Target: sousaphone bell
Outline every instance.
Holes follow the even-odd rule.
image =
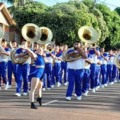
[[[78,31],[78,35],[81,41],[83,41],[86,45],[86,43],[89,44],[96,43],[98,40],[98,32],[92,27],[86,26],[82,26]],[[80,53],[76,51],[74,55],[70,55],[74,48],[71,48],[69,49],[65,52],[63,54],[62,59],[65,61],[69,62],[74,61],[80,58],[81,56],[81,54]]]
[[[29,24],[25,24],[22,28],[21,32],[23,37],[26,41],[28,41],[32,43],[32,42],[36,42],[40,39],[41,35],[40,31],[38,26],[32,23],[27,23]],[[29,55],[27,54],[23,56],[25,57],[21,57],[16,59],[15,56],[17,50],[21,48],[21,50],[23,46],[19,45],[18,48],[17,48],[12,51],[10,56],[13,63],[18,64],[22,64],[26,62],[29,58]]]

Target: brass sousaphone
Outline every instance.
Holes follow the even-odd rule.
[[[78,31],[78,35],[81,41],[85,43],[85,44],[89,44],[96,43],[98,40],[98,32],[92,27],[86,26],[82,26]],[[81,54],[77,52],[76,53],[74,56],[72,56],[68,53],[71,53],[68,51],[71,51],[75,48],[71,48],[69,49],[65,52],[63,54],[62,59],[65,61],[69,62],[79,59],[81,56]]]
[[[40,39],[41,35],[40,31],[38,26],[32,23],[27,23],[29,24],[25,24],[22,28],[21,33],[22,31],[22,35],[25,40],[30,42],[33,43],[31,42],[36,42]],[[18,64],[22,64],[26,62],[29,58],[29,55],[27,54],[23,57],[17,58],[16,60],[15,56],[16,52],[19,48],[22,48],[21,44],[20,46],[19,44],[18,48],[17,48],[12,51],[10,56],[13,63]]]
[[[50,43],[53,37],[52,31],[47,27],[41,27],[39,28],[41,35],[39,39],[38,39],[37,43],[40,44],[44,45]]]

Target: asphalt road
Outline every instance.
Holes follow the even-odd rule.
[[[30,105],[29,98],[30,97],[26,96],[17,97],[13,94],[15,94],[15,86],[7,90],[3,90],[3,88],[0,92],[0,120],[120,120],[120,83],[116,83],[113,85],[111,85],[105,88],[100,88],[95,94],[90,91],[88,96],[83,96],[81,101],[77,101],[75,96],[73,96],[71,101],[67,101],[65,100],[66,86],[56,87],[51,90],[49,90],[43,91],[43,104],[40,108],[38,103],[36,101],[36,104],[39,108],[36,110],[30,109]]]

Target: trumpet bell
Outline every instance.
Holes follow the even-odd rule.
[[[98,40],[98,32],[92,27],[86,26],[82,26],[78,31],[78,35],[81,40],[82,41],[86,43],[91,43],[89,44],[93,43],[96,43]]]
[[[41,34],[39,30],[39,27],[36,25],[32,23],[27,23],[29,24],[25,24],[22,28],[22,32],[21,30],[23,38],[28,41],[31,42],[37,42],[40,38]]]
[[[45,44],[50,43],[53,37],[52,31],[50,29],[46,27],[41,27],[39,28],[41,35],[41,36],[39,40],[36,42],[39,44]]]

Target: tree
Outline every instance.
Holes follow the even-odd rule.
[[[118,7],[114,10],[120,15],[120,7]]]
[[[69,2],[61,3],[59,3],[53,6],[54,7],[49,7],[39,2],[28,2],[22,6],[19,6],[13,10],[12,10],[14,13],[14,17],[17,23],[18,27],[18,28],[22,28],[24,24],[29,23],[34,23],[38,25],[40,28],[40,26],[44,26],[48,27],[52,30],[53,34],[53,40],[55,40],[57,44],[65,43],[69,44],[70,47],[76,39],[79,40],[78,33],[79,28],[83,26],[93,26],[97,31],[99,35],[99,42],[98,40],[99,45],[107,44],[106,45],[107,48],[115,46],[120,43],[119,40],[120,35],[119,30],[120,30],[119,26],[120,22],[120,18],[116,11],[112,12],[108,7],[103,4],[95,4],[95,0],[83,0],[82,2],[79,0],[70,0]],[[114,23],[112,22],[115,21]]]

